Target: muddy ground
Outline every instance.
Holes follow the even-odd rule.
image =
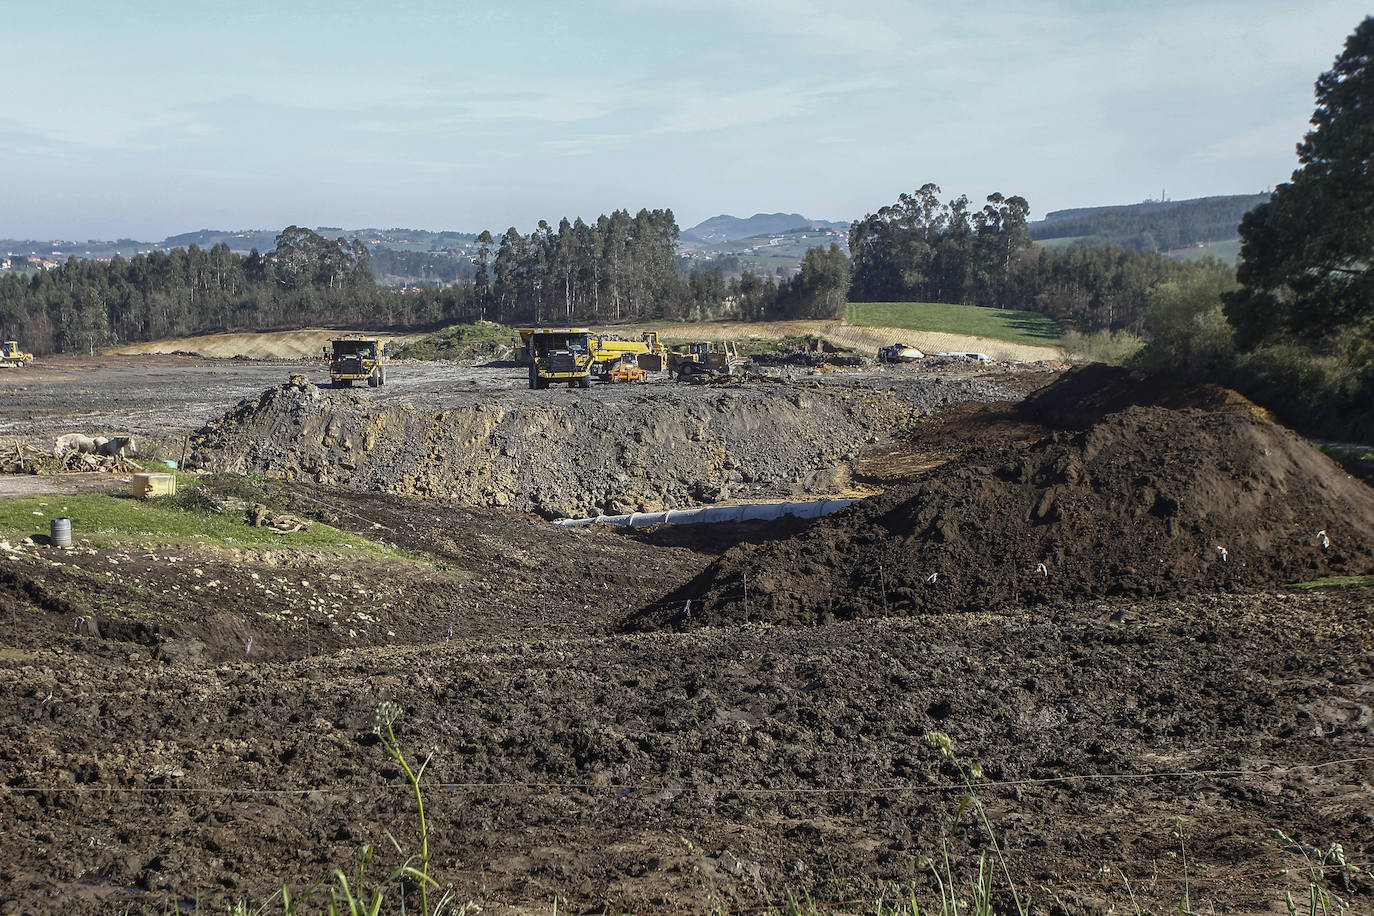
[[[1232,493],[1253,496],[1252,528],[1341,529],[1340,556],[1308,543],[1300,571],[1368,573],[1367,490],[1258,416],[1199,399],[1070,412],[1086,429],[1016,403],[1049,376],[959,369],[947,373],[825,374],[800,391],[829,405],[876,398],[910,411],[895,438],[891,413],[819,412],[829,426],[877,418],[844,474],[884,494],[850,516],[732,528],[560,529],[529,513],[421,495],[349,488],[293,471],[263,484],[297,511],[410,552],[412,560],[298,551],[195,546],[95,546],[80,534],[69,552],[30,541],[0,546],[0,785],[6,811],[0,913],[148,911],[264,900],[285,881],[300,890],[376,843],[375,877],[401,862],[387,837],[418,849],[413,796],[371,732],[379,702],[400,703],[399,738],[412,757],[435,752],[425,782],[433,871],[458,901],[493,911],[660,912],[743,911],[805,894],[823,908],[855,913],[914,890],[924,907],[937,902],[926,858],[938,859],[948,834],[955,878],[966,888],[990,842],[971,812],[953,826],[969,772],[1021,896],[1038,912],[1177,912],[1184,893],[1195,912],[1285,912],[1284,893],[1306,901],[1314,863],[1337,842],[1354,871],[1331,870],[1321,882],[1358,912],[1374,912],[1374,639],[1368,591],[1286,589],[1295,571],[1281,564],[1241,577],[1099,574],[1031,595],[986,589],[947,603],[914,591],[903,606],[865,578],[848,606],[816,604],[863,563],[922,564],[951,544],[963,563],[973,537],[1024,537],[1074,517],[1109,550],[1112,532],[1190,530],[1191,515],[1163,510],[1203,492],[1213,513],[1234,510]],[[283,367],[158,357],[143,379],[136,363],[111,364],[146,406],[148,434],[174,441],[250,399],[283,397]],[[558,392],[570,415],[615,411],[646,429],[712,404],[788,404],[794,391],[765,379],[733,389]],[[28,417],[0,411],[17,435],[57,430],[66,389],[30,381]],[[352,401],[302,393],[300,436],[281,435],[286,455],[318,447],[317,417]],[[469,410],[437,376],[434,391],[411,390],[415,414]],[[483,370],[509,412],[549,410],[498,372]],[[814,421],[793,406],[772,411],[794,425],[799,465],[812,459]],[[743,571],[779,578],[768,598],[730,594]],[[748,435],[714,419],[706,438],[745,448]],[[1255,444],[1269,481],[1257,482],[1240,442]],[[921,512],[942,498],[954,537]],[[954,762],[924,740],[933,731],[954,738]],[[961,393],[944,413],[926,413],[947,390]],[[260,442],[249,423],[226,451]],[[1133,446],[1114,464],[1102,442]],[[1193,442],[1194,461],[1168,443]],[[1212,556],[1187,568],[1218,569]]]

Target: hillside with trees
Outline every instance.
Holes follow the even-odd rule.
[[[1058,251],[1032,247],[1026,222],[1027,202],[1019,196],[990,195],[982,209],[974,210],[966,197],[941,203],[937,185],[929,184],[855,223],[850,235],[854,275],[849,297],[854,301],[918,301],[989,306],[1040,313],[1056,319],[1065,329],[1090,334],[1103,331],[1145,335],[1151,289],[1161,284],[1209,275],[1231,276],[1232,269],[1215,261],[1183,262],[1155,253],[1110,245],[1076,246]]]
[[[1113,245],[1139,251],[1173,251],[1205,243],[1233,240],[1244,214],[1270,199],[1268,194],[1211,197],[1180,201],[1150,201],[1126,206],[1086,208],[1050,212],[1043,221],[1029,224],[1028,230],[1032,240],[1071,239],[1078,245]]]
[[[723,242],[810,229],[834,229],[847,230],[850,223],[810,219],[796,213],[757,213],[748,218],[740,218],[724,214],[709,218],[681,233],[683,239],[707,242]]]
[[[376,287],[366,246],[357,240],[329,240],[310,230],[292,226],[276,236],[274,249],[264,255],[252,250],[247,257],[234,253],[224,242],[205,250],[196,245],[103,262],[71,258],[59,267],[28,276],[12,274],[0,278],[0,332],[21,340],[35,353],[88,352],[121,343],[220,331],[329,326],[417,326],[464,320],[470,317],[470,290],[462,287],[408,294]]]

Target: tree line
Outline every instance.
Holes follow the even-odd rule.
[[[196,246],[101,262],[72,258],[58,268],[27,276],[12,274],[0,278],[0,332],[36,353],[87,352],[118,344],[229,330],[287,329],[308,326],[422,326],[470,319],[471,292],[463,286],[409,293],[377,288],[366,247],[356,240],[327,240],[313,231],[291,226],[278,235],[276,248],[264,256],[255,249],[244,257],[220,243],[206,250]]]
[[[1112,245],[1074,246],[1060,251],[1033,247],[1025,218],[1030,207],[1022,196],[989,195],[983,208],[974,210],[966,196],[942,203],[939,187],[930,182],[911,194],[901,194],[896,202],[854,223],[849,238],[854,271],[848,298],[854,301],[921,301],[991,306],[1042,313],[1057,320],[1067,331],[1147,334],[1150,290],[1161,283],[1182,281],[1194,276],[1233,273],[1231,268],[1216,261],[1184,262],[1150,251],[1140,251]]]

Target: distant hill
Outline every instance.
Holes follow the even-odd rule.
[[[153,246],[162,249],[187,248],[193,244],[203,249],[209,249],[220,243],[227,244],[233,251],[244,254],[255,248],[260,252],[272,251],[275,247],[275,239],[281,230],[247,230],[237,231],[204,229],[171,236]]]
[[[758,213],[746,219],[723,214],[707,219],[695,226],[681,231],[681,238],[706,242],[723,242],[771,234],[777,234],[806,229],[833,229],[848,230],[849,222],[808,219],[800,214],[775,213],[771,214]]]
[[[1132,205],[1082,208],[1049,212],[1044,220],[1028,224],[1031,238],[1042,243],[1055,240],[1078,245],[1113,244],[1137,250],[1177,251],[1237,239],[1239,222],[1245,213],[1268,200],[1270,195],[1266,194],[1220,196],[1178,201],[1147,201]]]
[[[371,249],[388,248],[399,251],[418,251],[451,253],[469,248],[476,238],[476,234],[450,231],[434,232],[423,230],[399,228],[383,229],[372,228],[348,229],[337,227],[315,227],[313,231],[331,240],[340,237],[360,239]],[[186,247],[194,243],[204,249],[220,243],[227,244],[233,251],[245,254],[254,248],[264,252],[274,250],[276,237],[281,230],[248,230],[234,231],[205,229],[169,237],[155,247],[165,248]]]

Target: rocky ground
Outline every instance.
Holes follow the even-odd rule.
[[[398,738],[413,760],[434,752],[424,783],[433,871],[459,902],[494,911],[686,912],[764,909],[807,894],[821,909],[856,913],[913,893],[925,909],[939,900],[928,862],[945,849],[964,898],[994,832],[1021,899],[1037,913],[1179,912],[1286,912],[1285,893],[1305,903],[1313,881],[1357,912],[1374,912],[1374,630],[1367,591],[1288,589],[1286,584],[1325,573],[1371,573],[1370,490],[1245,405],[1210,391],[1139,397],[1121,376],[1051,376],[994,369],[810,374],[725,387],[532,392],[472,368],[479,392],[452,389],[441,370],[405,395],[322,391],[287,383],[279,363],[247,369],[188,359],[166,370],[164,437],[170,442],[217,419],[195,441],[207,464],[273,473],[262,485],[293,511],[400,549],[402,555],[259,548],[78,538],[67,552],[13,538],[0,547],[0,790],[6,810],[0,913],[165,911],[265,900],[286,881],[296,890],[351,864],[364,844],[376,844],[375,878],[419,848],[413,796],[371,729],[379,703],[399,703]],[[805,494],[813,487],[882,490],[862,506],[816,522],[648,530],[560,529],[537,517],[624,505]],[[0,413],[16,434],[47,435],[62,422],[34,382],[28,417]],[[235,477],[210,475],[207,491],[234,492]],[[958,814],[971,788],[987,818]],[[158,383],[130,379],[152,410]],[[189,388],[224,370],[219,394]],[[997,906],[1012,905],[999,869]],[[557,494],[601,486],[560,505]]]

